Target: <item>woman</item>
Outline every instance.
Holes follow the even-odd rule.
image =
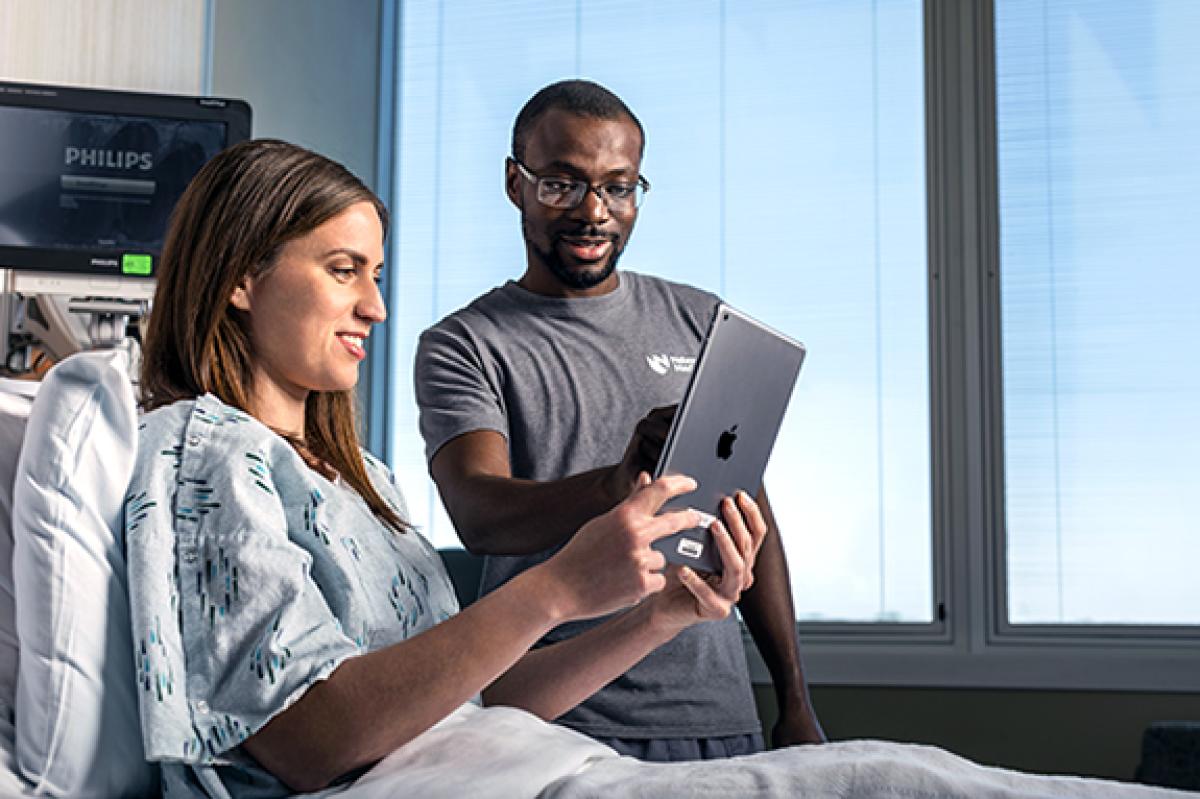
[[[722,577],[705,580],[685,568],[664,575],[662,557],[649,547],[656,538],[699,524],[694,511],[656,514],[665,500],[695,488],[688,478],[643,479],[628,500],[589,523],[556,555],[459,613],[438,555],[406,521],[403,501],[387,468],[358,449],[352,394],[371,328],[386,317],[379,287],[387,213],[375,196],[337,163],[281,141],[252,141],[228,149],[205,166],[179,201],[164,248],[140,381],[145,414],[127,510],[131,605],[141,673],[143,734],[149,758],[163,762],[164,791],[215,795],[270,795],[315,790],[369,766],[486,689],[488,703],[508,704],[552,720],[691,624],[725,616],[752,579],[752,565],[767,527],[749,496],[728,501],[713,531],[725,565]],[[566,621],[598,616],[629,609],[577,639],[528,651],[547,631]]]

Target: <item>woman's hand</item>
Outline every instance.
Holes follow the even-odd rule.
[[[577,636],[531,651],[483,692],[488,703],[519,706],[546,719],[554,719],[618,677],[685,628],[702,620],[725,618],[743,590],[752,584],[754,563],[768,527],[756,503],[743,494],[722,504],[723,522],[714,522],[710,528],[723,564],[721,576],[701,577],[690,569],[673,569],[664,574],[665,558],[650,545],[660,537],[701,525],[701,514],[693,510],[658,513],[666,500],[696,490],[691,478],[668,477],[652,482],[645,473],[639,475],[629,500],[582,527],[573,539],[549,561],[516,577],[504,589],[533,585],[538,608],[530,609],[528,597],[518,606],[525,615],[547,610],[553,623],[614,610],[637,603],[628,613],[619,614]],[[467,616],[480,605],[503,595],[503,589],[485,597],[460,615]],[[562,614],[565,607],[575,612],[574,616]]]
[[[653,623],[675,633],[697,622],[724,619],[744,592],[754,583],[753,568],[767,530],[766,522],[756,502],[746,492],[739,492],[735,497],[726,497],[720,507],[725,521],[714,520],[709,529],[722,561],[723,570],[720,575],[710,574],[702,575],[687,566],[671,566],[667,571],[667,586],[644,603]]]
[[[696,490],[696,481],[684,476],[666,476],[653,481],[643,472],[629,497],[611,510],[585,524],[559,552],[539,568],[545,570],[552,595],[547,597],[565,620],[596,617],[636,604],[649,595],[661,591],[668,583],[663,571],[666,564],[663,554],[651,548],[653,541],[700,524],[700,515],[692,509],[659,513],[661,506],[671,498]],[[742,563],[741,557],[734,557],[738,565]]]

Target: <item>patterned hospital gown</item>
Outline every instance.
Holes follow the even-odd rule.
[[[131,611],[144,743],[148,759],[161,762],[164,796],[234,797],[287,795],[286,787],[258,765],[237,746],[349,657],[390,645],[430,628],[458,611],[454,592],[436,551],[415,531],[399,534],[382,525],[352,488],[329,481],[310,469],[285,441],[256,420],[209,395],[151,411],[142,418],[137,463],[124,508]],[[403,501],[388,469],[367,455],[368,470],[379,493],[405,517]]]

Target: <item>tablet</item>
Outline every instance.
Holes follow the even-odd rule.
[[[671,499],[662,510],[693,508],[718,519],[720,501],[740,489],[755,497],[761,488],[762,478],[805,356],[805,346],[726,304],[718,305],[688,386],[674,418],[654,475],[685,474],[699,482],[695,492]],[[662,538],[653,544],[672,563],[687,565],[704,572],[721,572],[721,560],[706,525]]]

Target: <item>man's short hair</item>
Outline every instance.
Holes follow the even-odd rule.
[[[637,127],[641,141],[639,153],[644,152],[645,136],[641,123],[625,103],[613,93],[599,84],[586,80],[573,79],[556,82],[541,89],[525,104],[517,116],[512,133],[512,157],[523,162],[525,145],[530,131],[541,116],[551,110],[558,109],[578,115],[604,120],[630,119]]]

